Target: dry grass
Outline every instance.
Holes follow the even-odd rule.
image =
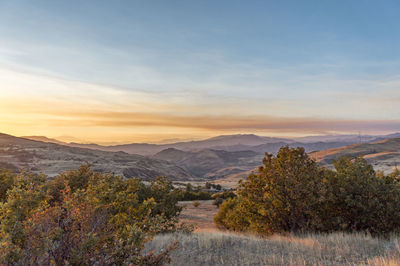
[[[184,223],[189,224],[194,226],[196,232],[202,231],[217,230],[217,228],[213,222],[213,218],[216,214],[218,210],[216,206],[212,204],[214,200],[208,200],[204,201],[199,201],[200,205],[196,208],[193,204],[193,201],[183,201],[178,204],[184,208],[180,216],[180,221]]]
[[[147,247],[147,251],[153,250],[158,251],[164,248],[174,240],[179,240],[179,248],[172,255],[172,265],[386,265],[400,265],[400,238],[393,238],[389,240],[380,239],[358,234],[342,234],[338,233],[326,235],[286,236],[275,235],[268,238],[259,238],[250,236],[219,232],[202,232],[189,235],[177,234],[158,235]]]

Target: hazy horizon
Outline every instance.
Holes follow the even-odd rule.
[[[325,137],[332,136],[330,137],[351,136],[359,136],[362,140],[362,137],[371,136],[383,136],[393,134],[400,134],[400,132],[393,132],[382,134],[362,134],[362,132],[351,134],[316,134],[312,135],[290,136],[285,136],[279,135],[275,136],[269,135],[261,135],[250,133],[227,134],[210,136],[209,137],[189,138],[162,139],[158,141],[142,141],[133,139],[124,141],[116,142],[103,141],[97,142],[90,141],[76,138],[72,136],[55,136],[33,135],[20,135],[15,137],[24,138],[47,138],[50,140],[54,140],[67,143],[88,144],[106,145],[104,146],[113,145],[138,144],[155,144],[159,145],[168,144],[172,144],[181,142],[202,141],[207,140],[218,137],[224,137],[244,135],[254,135],[260,137],[264,137],[279,138],[297,141],[301,141],[302,138],[317,137]],[[0,132],[0,133],[7,134],[6,132]]]
[[[242,1],[112,1],[34,1],[17,0],[0,2],[0,132],[18,136],[36,135],[53,138],[70,136],[84,142],[103,143],[158,142],[170,139],[181,140],[203,139],[215,136],[246,133],[275,137],[289,137],[332,134],[386,134],[400,131],[400,51],[399,18],[400,3],[393,1],[378,2],[340,1],[329,2],[313,1],[254,1],[250,3]]]

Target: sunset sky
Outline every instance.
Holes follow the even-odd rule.
[[[163,1],[98,1],[27,1],[0,1],[0,132],[19,136],[30,135],[42,135],[67,140],[104,143],[157,142],[163,140],[180,140],[199,139],[222,134],[250,133],[273,136],[294,136],[347,133],[380,134],[400,131],[400,1],[264,1]]]

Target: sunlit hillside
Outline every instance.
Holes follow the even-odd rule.
[[[393,171],[396,167],[396,166],[400,166],[400,138],[392,138],[384,140],[370,143],[356,144],[339,148],[331,149],[315,152],[310,153],[310,156],[315,159],[323,165],[327,166],[331,166],[333,160],[337,159],[344,156],[349,156],[352,158],[359,156],[361,156],[374,166],[375,170],[379,170],[387,172]]]

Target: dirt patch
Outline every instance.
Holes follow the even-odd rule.
[[[204,231],[209,231],[218,230],[213,221],[214,217],[218,211],[218,208],[212,204],[214,200],[207,200],[205,201],[197,201],[201,204],[197,207],[193,206],[193,201],[185,201],[179,202],[179,205],[184,207],[184,208],[180,216],[180,221],[191,225],[195,226],[195,232]]]

